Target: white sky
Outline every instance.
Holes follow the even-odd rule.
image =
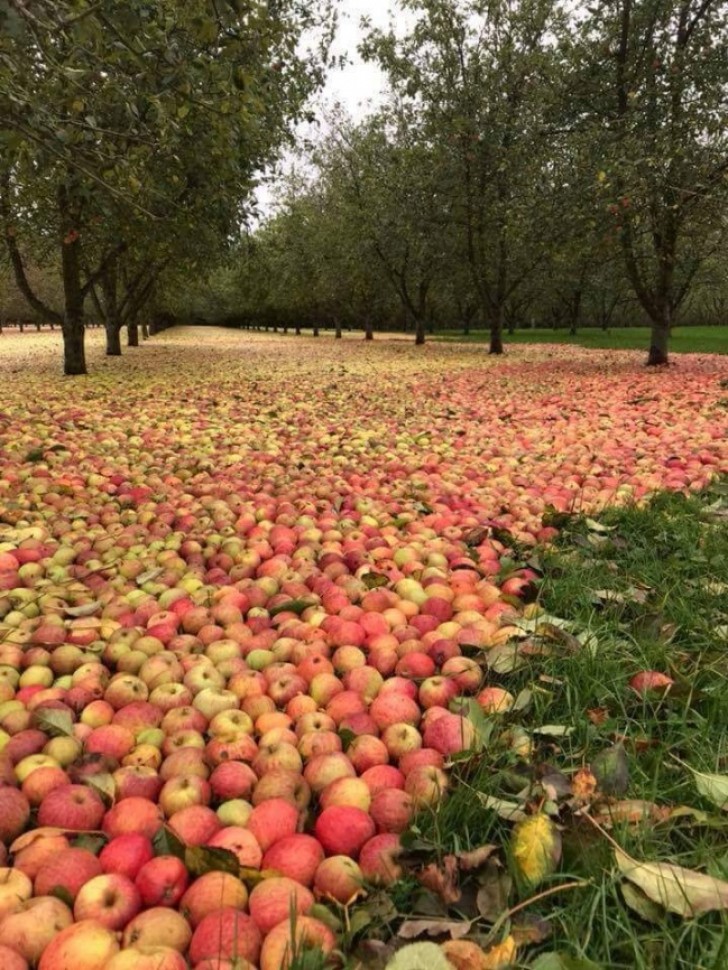
[[[365,35],[360,25],[362,17],[368,17],[373,27],[386,29],[393,20],[393,11],[397,10],[396,0],[339,0],[339,26],[332,53],[338,58],[344,54],[349,62],[343,69],[331,71],[324,89],[317,97],[314,106],[318,115],[328,105],[338,102],[355,118],[362,117],[380,105],[386,86],[385,76],[375,64],[363,62],[357,51],[357,47]],[[270,184],[263,184],[256,192],[263,219],[274,210],[274,189]],[[308,125],[301,125],[301,137],[306,137],[310,132]],[[397,11],[396,24],[401,25],[404,19],[402,12]]]

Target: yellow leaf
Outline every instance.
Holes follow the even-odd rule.
[[[561,837],[554,823],[544,814],[539,814],[527,818],[516,825],[514,830],[512,846],[513,857],[517,868],[524,879],[532,885],[538,884],[555,870],[561,858]]]
[[[513,964],[516,958],[517,946],[514,937],[509,935],[502,943],[490,949],[484,954],[484,958],[481,966],[481,970],[503,970]]]

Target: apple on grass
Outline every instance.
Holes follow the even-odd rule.
[[[288,970],[297,955],[299,956],[307,950],[317,950],[327,955],[333,951],[336,945],[336,938],[331,929],[319,920],[304,915],[298,917],[295,922],[295,931],[291,919],[287,918],[272,928],[265,938],[260,954],[260,970]]]
[[[389,885],[398,880],[402,874],[402,867],[396,862],[397,856],[402,852],[399,834],[383,833],[373,837],[364,844],[359,855],[359,865],[365,879],[369,882],[376,884]]]
[[[333,900],[342,905],[348,905],[363,892],[364,877],[361,868],[353,859],[343,855],[329,857],[321,862],[315,874],[314,881],[314,891],[317,897],[326,900]]]

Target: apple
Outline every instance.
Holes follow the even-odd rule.
[[[106,970],[188,970],[188,964],[182,955],[174,949],[162,946],[163,947],[128,948],[114,955],[108,963]]]
[[[385,692],[381,690],[370,706],[369,713],[376,723],[380,731],[393,724],[404,722],[416,727],[420,723],[421,713],[420,708],[416,701],[403,693],[395,692]]]
[[[92,920],[104,927],[113,930],[121,930],[140,911],[142,899],[135,883],[125,876],[112,873],[96,876],[82,886],[75,899],[73,914],[76,921]]]
[[[260,869],[263,856],[261,847],[254,833],[248,829],[237,825],[229,825],[221,829],[211,837],[207,843],[210,847],[226,849],[234,854],[238,859],[240,866],[249,869]]]
[[[194,929],[203,918],[218,909],[228,907],[245,910],[248,903],[248,892],[243,882],[231,873],[212,871],[202,875],[191,884],[182,897],[180,904],[180,912]]]
[[[469,719],[453,713],[447,713],[426,725],[424,732],[424,742],[426,746],[435,750],[446,756],[457,754],[463,751],[472,749],[476,742],[477,737],[474,725]]]
[[[383,789],[373,796],[370,810],[370,814],[375,824],[378,832],[401,833],[407,829],[414,815],[415,805],[411,795],[403,790],[399,789]]]
[[[21,904],[30,899],[33,893],[33,884],[30,878],[19,869],[5,867],[0,869],[0,924],[7,915],[20,909]]]
[[[189,958],[193,965],[212,957],[236,958],[246,960],[257,965],[261,950],[261,934],[253,919],[248,915],[232,907],[222,907],[206,915],[195,928],[189,950]]]
[[[442,768],[444,763],[444,758],[443,754],[433,748],[425,747],[409,753],[401,757],[398,762],[398,766],[400,770],[405,777],[415,768],[430,765],[434,766],[438,768]]]
[[[219,800],[226,800],[239,798],[248,799],[258,782],[258,777],[249,765],[238,762],[222,762],[215,767],[209,779],[210,788],[213,796]]]
[[[163,816],[159,807],[153,802],[148,799],[139,797],[129,797],[118,803],[106,812],[103,818],[102,829],[104,833],[112,839],[125,834],[142,834],[151,840],[163,825]]]
[[[180,775],[172,778],[165,782],[158,796],[158,802],[164,814],[168,818],[182,809],[195,805],[209,805],[212,793],[211,785],[204,779],[197,776]]]
[[[183,862],[175,856],[169,855],[160,855],[143,864],[137,873],[134,883],[144,907],[175,907],[185,892],[189,883],[189,875]]]
[[[130,833],[115,837],[102,848],[98,858],[99,863],[103,872],[120,874],[134,880],[142,866],[154,857],[154,850],[150,839],[145,835],[138,833]]]
[[[52,789],[41,802],[38,812],[38,825],[78,831],[86,831],[98,829],[101,825],[105,812],[104,804],[97,792],[90,788],[80,785],[69,784]]]
[[[129,921],[123,931],[122,944],[124,948],[135,947],[142,949],[157,947],[169,947],[183,954],[187,951],[192,935],[191,927],[183,915],[168,907],[153,907],[142,911]]]
[[[326,900],[333,900],[342,905],[346,906],[363,893],[364,877],[359,865],[352,859],[344,855],[328,857],[322,861],[316,871],[314,878],[314,891],[317,897]]]
[[[390,885],[402,877],[402,868],[396,861],[397,856],[402,852],[399,835],[392,833],[382,833],[375,836],[366,842],[362,848],[359,857],[359,863],[363,876],[367,881],[375,884]]]
[[[51,941],[45,949],[38,965],[38,970],[105,970],[113,956],[119,951],[119,945],[114,932],[95,920],[82,920],[71,925],[60,931]]]
[[[279,840],[296,833],[299,815],[297,809],[284,798],[275,797],[264,801],[254,807],[247,824],[247,828],[255,837],[263,853]]]
[[[261,970],[288,970],[297,954],[300,960],[305,959],[305,951],[312,949],[327,955],[333,951],[336,945],[336,938],[331,929],[320,921],[309,916],[303,915],[296,918],[295,928],[289,918],[282,921],[270,930],[265,939],[261,948],[259,966]]]
[[[371,792],[366,782],[359,778],[351,778],[347,777],[335,780],[320,793],[319,800],[319,806],[323,809],[334,806],[351,806],[359,808],[367,813],[371,803]]]
[[[100,859],[88,850],[81,848],[69,848],[56,856],[41,867],[34,881],[34,893],[37,897],[51,894],[55,889],[60,888],[66,891],[73,900],[82,886],[91,879],[102,874],[103,870]]]
[[[299,916],[309,912],[314,903],[314,897],[309,889],[292,879],[283,876],[268,878],[256,885],[251,892],[249,902],[249,911],[263,938],[279,923],[290,917],[292,910]]]
[[[504,713],[510,710],[515,702],[515,698],[513,694],[502,688],[492,686],[483,688],[477,696],[476,701],[486,714],[499,714]]]
[[[7,845],[16,839],[25,828],[30,818],[31,805],[26,795],[21,791],[13,787],[3,786],[0,790],[0,841]]]
[[[371,816],[361,809],[350,806],[333,806],[323,810],[317,818],[314,829],[316,836],[327,855],[346,855],[356,859],[363,844],[376,833],[375,823]]]
[[[319,755],[330,754],[341,752],[343,747],[341,737],[333,731],[311,731],[302,735],[298,743],[298,750],[305,762]]]
[[[70,844],[67,838],[55,831],[33,830],[19,837],[11,846],[14,867],[22,872],[33,881],[43,865],[59,853],[69,848]]]
[[[311,886],[317,868],[323,858],[324,853],[317,834],[317,838],[304,834],[293,834],[277,841],[264,854],[261,865],[262,870],[275,870],[284,876],[288,877],[305,886]]]
[[[365,782],[373,798],[380,791],[384,789],[403,789],[405,778],[401,770],[391,765],[376,765],[368,769],[361,775],[361,780]]]
[[[0,966],[5,970],[28,970],[28,963],[17,951],[0,944]]]
[[[448,787],[448,778],[443,769],[430,765],[413,768],[406,777],[405,784],[405,792],[411,795],[416,811],[425,807],[434,807],[439,803]]]
[[[216,813],[221,822],[224,827],[232,826],[243,827],[247,824],[253,807],[250,803],[242,799],[231,799],[221,803],[217,808]]]
[[[0,945],[5,946],[18,953],[30,964],[35,965],[44,951],[56,935],[73,923],[73,915],[68,906],[59,899],[53,896],[40,895],[22,903],[19,910],[5,916],[0,925]]]
[[[214,810],[206,806],[200,805],[191,805],[176,812],[168,819],[169,828],[188,846],[199,846],[205,844],[221,827],[220,821]]]
[[[343,777],[356,777],[356,772],[351,762],[347,756],[341,753],[313,756],[304,768],[304,777],[313,792],[317,794],[334,781]]]

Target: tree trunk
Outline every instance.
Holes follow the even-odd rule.
[[[342,328],[340,319],[337,318],[335,321],[335,339],[342,339],[343,334],[342,333]]]
[[[106,356],[122,356],[122,351],[120,333],[120,328],[110,323],[105,326],[106,336]]]
[[[301,336],[301,329],[300,325],[296,325],[295,330],[295,335],[297,336]]]
[[[369,318],[367,318],[364,325],[365,341],[372,341],[374,338],[374,333],[372,320]]]
[[[320,327],[316,326],[314,327],[313,328],[313,336],[315,337],[319,337],[319,328]]]
[[[139,347],[139,332],[138,323],[135,321],[129,321],[127,325],[127,330],[128,334],[127,345],[129,347]]]
[[[149,327],[146,323],[142,323],[141,328],[142,339],[145,340],[149,339],[150,333]]]
[[[668,364],[668,351],[672,322],[672,311],[669,303],[664,303],[659,320],[653,320],[647,366],[658,366]]]
[[[64,362],[64,374],[69,376],[78,375],[83,375],[87,373],[85,354],[84,331],[83,320],[71,318],[64,321],[63,328]]]
[[[504,307],[502,303],[496,307],[491,321],[489,354],[494,355],[500,355],[504,353],[503,340],[502,341],[504,318]]]
[[[420,317],[415,322],[415,329],[416,333],[415,340],[415,345],[418,346],[424,345],[426,341],[426,322],[424,318]]]

